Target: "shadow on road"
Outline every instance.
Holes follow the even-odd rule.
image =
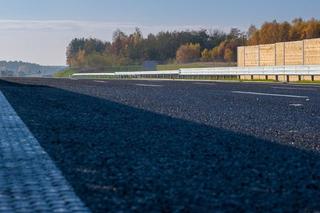
[[[142,212],[157,211],[169,212],[176,211],[206,212],[214,210],[233,211],[273,211],[277,209],[281,211],[320,210],[320,155],[305,151],[222,129],[215,128],[139,109],[102,99],[45,86],[25,85],[0,80],[0,89],[29,128],[63,173],[81,199],[95,212],[130,210]]]

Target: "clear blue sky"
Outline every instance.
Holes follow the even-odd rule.
[[[119,28],[130,33],[136,25],[146,33],[177,29],[200,28],[220,28],[227,31],[232,27],[238,27],[244,30],[251,24],[259,25],[265,21],[271,21],[275,19],[279,21],[290,20],[296,17],[301,17],[305,19],[314,18],[320,18],[319,10],[320,6],[320,0],[309,0],[305,2],[296,0],[270,0],[266,1],[252,0],[170,0],[46,0],[0,0],[0,56],[0,60],[21,60],[45,64],[65,64],[65,47],[73,37],[96,37],[110,41],[113,29]]]

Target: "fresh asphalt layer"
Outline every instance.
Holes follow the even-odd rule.
[[[54,161],[76,193],[93,212],[118,211],[159,212],[175,212],[179,211],[194,212],[223,211],[228,212],[260,211],[265,212],[275,211],[279,212],[320,211],[320,87],[313,85],[287,85],[282,84],[155,81],[108,81],[53,79],[29,79],[9,78],[0,80],[0,89],[41,145]]]

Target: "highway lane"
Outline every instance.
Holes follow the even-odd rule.
[[[141,211],[214,210],[238,210],[269,211],[277,208],[283,211],[312,210],[319,210],[320,160],[319,162],[320,140],[320,87],[313,85],[299,85],[256,83],[185,82],[179,81],[111,81],[52,79],[18,79],[10,78],[0,82],[0,89],[10,102],[44,148],[56,162],[79,196],[94,211],[137,209]]]
[[[109,83],[104,83],[88,80],[68,81],[50,80],[47,84],[56,87],[88,95],[106,99],[107,100],[145,110],[195,122],[216,127],[244,133],[270,140],[274,140],[281,141],[281,137],[287,137],[286,130],[298,129],[301,134],[315,135],[318,131],[320,94],[319,94],[320,88],[313,85],[296,85],[252,83],[223,83],[201,82],[181,82],[159,81],[105,81]],[[280,135],[275,139],[273,132],[284,132],[284,136]],[[289,87],[296,88],[296,90],[283,90]],[[302,148],[306,147],[306,140],[304,139]],[[302,138],[298,133],[292,136]],[[245,94],[247,93],[262,93],[260,94]],[[314,90],[306,90],[306,88],[311,88]],[[298,104],[300,107],[293,107]],[[272,94],[269,97],[264,96]]]

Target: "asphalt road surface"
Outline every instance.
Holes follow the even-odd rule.
[[[214,211],[229,212],[309,212],[320,211],[320,86],[307,85],[237,83],[184,82],[164,81],[112,81],[45,79],[21,79],[10,78],[0,80],[0,89],[40,143],[63,173],[68,182],[74,187],[76,193],[93,212],[119,211],[150,212],[210,212]]]

